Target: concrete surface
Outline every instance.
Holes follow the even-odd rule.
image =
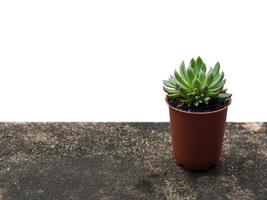
[[[225,135],[225,140],[220,163],[209,171],[200,173],[188,171],[181,167],[176,165],[171,150],[171,143],[168,123],[0,123],[0,200],[37,200],[41,199],[54,200],[69,200],[98,199],[102,200],[115,199],[129,200],[134,199],[233,199],[248,200],[255,199],[267,199],[267,123],[228,123]]]

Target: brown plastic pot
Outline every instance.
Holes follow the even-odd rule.
[[[227,113],[227,109],[231,102],[230,98],[228,105],[221,109],[215,111],[207,112],[189,112],[177,109],[171,106],[166,97],[166,101],[169,106],[169,110],[171,126],[173,151],[177,164],[182,165],[186,168],[190,170],[206,170],[215,165],[219,160],[222,148]]]

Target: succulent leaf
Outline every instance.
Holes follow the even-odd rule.
[[[193,81],[193,87],[197,89],[198,91],[198,93],[201,89],[201,85],[202,87],[201,83],[198,78],[195,78]]]
[[[179,93],[175,93],[177,94],[167,94],[168,99],[176,99],[180,96],[182,95]]]
[[[215,78],[219,75],[220,68],[220,64],[221,63],[217,62],[214,67],[213,69],[213,73]]]
[[[215,79],[210,86],[213,87],[217,85],[223,80],[224,76],[224,72],[221,72],[217,77],[216,79],[215,77]]]
[[[203,63],[202,59],[199,57],[197,57],[196,62],[197,69],[197,73],[199,73],[202,67]]]
[[[185,89],[190,88],[190,87],[186,81],[182,78],[176,70],[174,70],[174,74],[176,79],[177,79],[179,86],[185,88]]]
[[[206,82],[206,83],[209,87],[210,85],[214,79],[214,75],[212,70],[211,68],[207,75]]]
[[[194,58],[192,58],[190,62],[190,66],[196,76],[198,70],[197,67],[196,62]]]
[[[179,88],[179,91],[182,97],[183,96],[185,98],[187,98],[188,91],[183,88]]]
[[[177,85],[177,81],[175,77],[171,75],[170,76],[169,80],[170,84],[171,84],[175,87],[177,87],[178,83]]]
[[[204,73],[205,75],[206,71],[206,66],[204,62],[201,67],[201,69]]]
[[[212,92],[208,92],[206,95],[206,96],[211,98],[218,95],[218,93]]]
[[[169,82],[170,81],[164,80],[163,79],[163,84],[168,87],[170,88],[174,88],[176,87]]]
[[[192,83],[192,81],[193,81],[195,76],[193,71],[191,67],[188,67],[187,70],[187,76],[190,83]]]
[[[197,102],[196,100],[194,103],[194,107],[195,105],[197,107],[199,104],[198,100]]]
[[[219,93],[217,97],[217,98],[222,99],[226,99],[231,97],[233,95],[226,93]]]
[[[201,70],[198,77],[202,85],[203,83],[204,85],[206,78],[205,72],[204,72]]]
[[[217,88],[223,87],[226,81],[225,78],[224,80],[213,86],[210,86],[209,89],[211,90]]]
[[[205,95],[208,91],[208,87],[209,86],[206,85],[202,86],[201,91],[201,92],[203,95],[204,97]]]
[[[187,75],[184,61],[182,61],[182,63],[180,65],[179,72],[182,78],[187,82],[188,82],[188,78]]]
[[[200,91],[196,88],[194,88],[193,91],[194,94],[197,95],[198,95]]]
[[[164,86],[163,85],[163,89],[166,93],[170,94],[174,94],[177,93],[177,90],[173,89],[170,89]]]
[[[227,91],[227,88],[224,88],[219,92],[224,93]]]

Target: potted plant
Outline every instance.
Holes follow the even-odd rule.
[[[174,70],[174,75],[171,75],[169,79],[163,81],[164,85],[163,88],[166,93],[166,101],[169,107],[169,110],[171,126],[173,151],[177,164],[183,165],[186,168],[192,170],[203,170],[208,169],[213,166],[218,162],[221,152],[226,121],[227,109],[231,102],[231,94],[226,93],[225,85],[224,72],[220,70],[220,65],[218,61],[214,67],[207,70],[206,65],[199,56],[197,59],[191,59],[189,66],[185,67],[184,61],[181,63],[178,71]]]

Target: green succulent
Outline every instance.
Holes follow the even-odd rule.
[[[186,69],[184,61],[180,64],[179,71],[174,70],[174,75],[171,75],[169,79],[163,81],[164,84],[163,89],[167,94],[167,99],[177,99],[178,102],[184,105],[191,106],[198,106],[202,104],[209,104],[210,100],[216,98],[220,99],[225,100],[231,96],[230,94],[226,93],[226,89],[224,87],[226,81],[224,78],[224,73],[222,70],[220,73],[220,65],[218,61],[213,68],[210,68],[208,72],[205,64],[199,56],[196,60],[192,58],[188,67]]]

